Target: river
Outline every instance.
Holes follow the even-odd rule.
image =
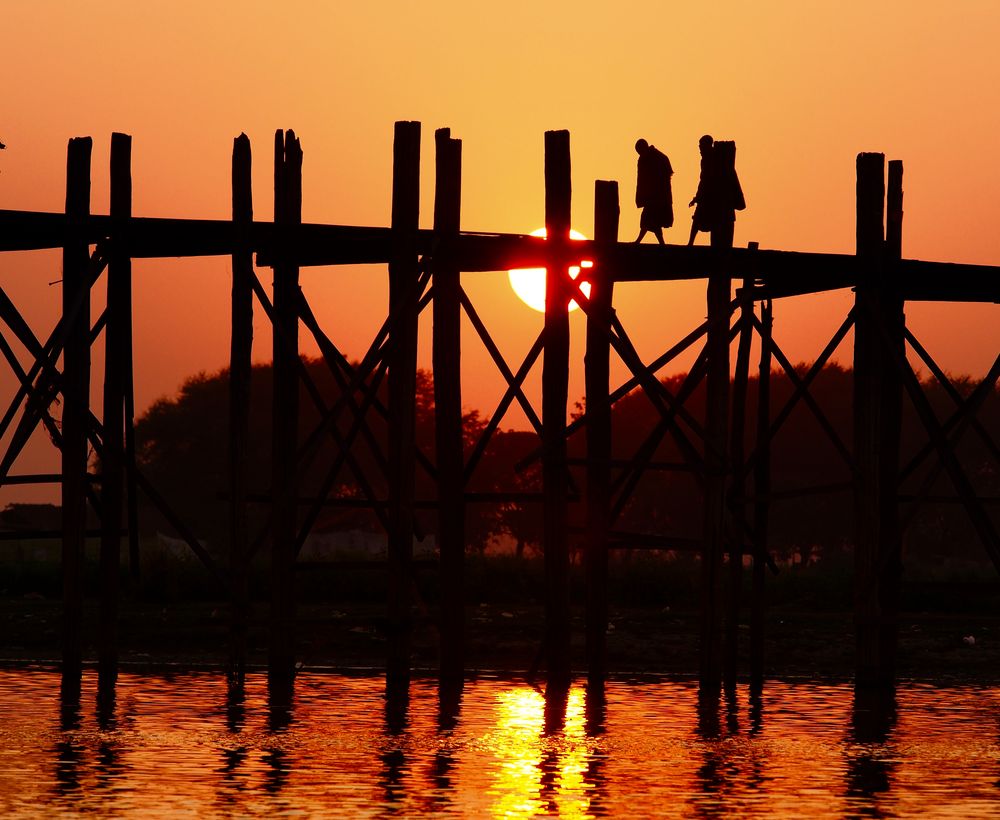
[[[411,684],[408,702],[387,710],[381,675],[300,674],[290,708],[270,708],[264,675],[250,675],[242,703],[228,702],[225,680],[219,673],[121,674],[114,703],[97,708],[95,672],[86,671],[79,709],[60,705],[58,674],[48,669],[0,669],[0,814],[6,817],[93,816],[204,817],[290,816],[301,817],[600,817],[1000,817],[1000,688],[959,685],[900,684],[893,700],[859,704],[850,685],[812,682],[769,682],[762,698],[752,703],[744,688],[717,709],[699,710],[694,683],[667,679],[613,680],[601,695],[575,685],[564,699],[547,704],[542,691],[515,679],[482,676],[466,684],[459,708],[440,708],[436,682],[419,678]]]

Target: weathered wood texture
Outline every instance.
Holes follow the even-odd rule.
[[[88,137],[72,138],[68,143],[66,205],[67,231],[63,250],[62,319],[66,333],[62,387],[63,397],[62,438],[62,497],[63,638],[62,655],[64,677],[78,679],[81,671],[82,652],[83,581],[82,570],[85,535],[88,459],[87,428],[89,420],[90,346],[89,254],[87,241],[81,230],[90,209],[92,140]]]
[[[269,655],[269,681],[272,685],[272,692],[285,689],[294,676],[294,658],[295,606],[294,575],[296,520],[299,381],[298,319],[299,271],[297,265],[283,260],[280,255],[273,271],[273,331],[272,526],[271,578],[272,595]],[[296,227],[301,222],[301,181],[302,153],[300,144],[293,131],[279,131],[275,135],[274,191],[276,224],[279,228],[279,244],[291,249]]]
[[[451,259],[452,246],[460,230],[461,196],[461,140],[452,139],[448,128],[436,131],[436,167],[434,217],[436,240],[433,261],[433,365],[435,408],[435,441],[438,483],[439,549],[441,566],[440,673],[442,680],[461,681],[464,673],[464,592],[465,518],[462,402],[461,385],[461,335],[460,272]]]
[[[610,524],[610,494],[612,441],[609,373],[610,361],[610,334],[614,278],[607,264],[599,261],[589,272],[591,286],[590,309],[587,318],[585,365],[587,465],[586,502],[586,638],[588,679],[593,683],[604,680],[607,672],[606,637],[608,622],[608,532]],[[594,226],[595,246],[600,248],[617,243],[620,211],[618,184],[613,181],[596,181],[595,186],[595,207]]]
[[[569,351],[568,290],[564,280],[568,278],[569,240],[571,204],[570,144],[568,131],[547,131],[545,135],[545,220],[549,250],[546,275],[542,393],[543,479],[543,542],[545,577],[545,655],[549,684],[560,690],[570,684],[569,550],[568,533],[566,439]]]
[[[231,648],[229,674],[231,683],[241,689],[245,680],[249,607],[249,543],[247,493],[249,422],[251,391],[253,324],[253,262],[249,239],[249,228],[252,223],[251,148],[249,138],[243,133],[234,140],[232,159],[232,216],[237,235],[244,240],[235,247],[232,256],[230,372],[229,376],[229,549],[231,604]]]
[[[398,317],[389,330],[388,351],[388,406],[390,422],[388,433],[389,508],[388,553],[388,623],[387,696],[394,700],[408,687],[411,620],[411,569],[414,529],[415,447],[415,392],[418,316],[415,288],[418,276],[417,235],[419,212],[420,122],[396,122],[394,131],[391,217],[392,255],[389,265],[389,313]]]

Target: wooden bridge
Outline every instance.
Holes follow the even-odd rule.
[[[1000,570],[1000,535],[954,452],[957,440],[972,428],[1000,462],[1000,451],[975,417],[1000,375],[1000,355],[970,396],[962,398],[904,322],[906,301],[1000,302],[1000,268],[902,260],[902,165],[872,152],[857,157],[857,254],[802,253],[758,248],[643,246],[618,242],[618,183],[596,181],[594,240],[570,243],[570,144],[566,130],[545,133],[545,220],[548,238],[461,231],[461,141],[437,130],[433,229],[418,229],[420,123],[400,122],[395,125],[391,221],[386,229],[301,223],[301,147],[292,131],[275,134],[274,222],[253,220],[250,142],[242,135],[234,141],[231,221],[134,218],[131,205],[131,137],[112,134],[110,214],[90,214],[91,138],[70,140],[65,214],[0,211],[0,251],[63,249],[62,318],[47,336],[37,335],[5,293],[0,290],[0,349],[20,385],[0,424],[8,445],[0,463],[0,486],[51,481],[62,484],[62,531],[18,534],[61,538],[64,581],[63,686],[78,689],[82,662],[82,562],[88,506],[100,515],[99,678],[112,686],[117,673],[117,621],[122,538],[127,535],[129,565],[139,568],[137,494],[147,495],[232,599],[231,682],[241,687],[245,669],[249,561],[265,543],[271,551],[270,680],[275,691],[291,685],[295,669],[293,565],[341,469],[348,466],[388,532],[388,690],[408,684],[415,470],[426,469],[436,480],[441,578],[441,678],[461,686],[463,671],[465,505],[485,500],[467,491],[469,476],[509,405],[518,402],[538,433],[543,482],[545,597],[544,659],[550,686],[566,687],[570,680],[570,559],[568,434],[586,427],[583,552],[585,557],[587,674],[593,682],[605,677],[608,551],[626,543],[671,549],[678,539],[616,531],[616,517],[665,436],[673,438],[706,499],[703,536],[694,546],[701,555],[700,686],[708,696],[737,683],[737,631],[745,556],[751,556],[751,684],[763,685],[764,590],[771,500],[770,443],[800,401],[809,407],[848,467],[856,503],[856,672],[858,685],[878,687],[893,681],[902,536],[899,435],[903,398],[908,396],[928,435],[918,461],[937,455],[932,475],[946,473],[992,561]],[[131,259],[215,255],[233,259],[229,440],[229,562],[221,567],[137,464],[133,429]],[[318,322],[298,285],[301,266],[386,263],[389,286],[388,314],[360,362],[353,366]],[[519,368],[510,368],[462,287],[462,274],[521,267],[547,268],[545,327]],[[650,363],[641,358],[612,306],[615,283],[687,279],[707,282],[707,319]],[[273,476],[268,520],[263,532],[250,532],[246,472],[254,298],[273,324]],[[855,303],[808,373],[797,373],[771,333],[774,301],[788,296],[853,288]],[[463,456],[460,319],[467,314],[508,387],[471,456]],[[844,442],[810,394],[810,385],[852,328],[854,332],[854,441]],[[428,460],[414,444],[418,314],[432,308],[436,455]],[[624,465],[611,459],[611,406],[636,388],[644,392],[661,417],[641,449]],[[569,424],[567,417],[570,297],[586,311],[586,414]],[[372,413],[390,420],[384,465],[389,498],[377,498],[349,455],[353,439],[369,434]],[[61,475],[13,474],[18,454],[41,425],[63,453]],[[312,334],[342,394],[328,407],[299,358],[299,327]],[[341,448],[322,495],[301,499],[297,479],[327,436]],[[953,415],[942,422],[934,413],[907,358],[908,345],[956,400]],[[751,453],[744,450],[752,334],[760,337],[757,425]],[[679,390],[669,390],[656,373],[698,343],[702,350]],[[90,350],[103,334],[106,354],[102,408],[90,408]],[[770,375],[776,363],[794,384],[793,397],[781,408],[771,407]],[[533,407],[522,386],[538,357],[543,357],[542,408]],[[298,430],[300,387],[321,413],[316,430]],[[107,278],[107,304],[95,321],[89,291],[102,274]],[[589,299],[567,270],[582,258],[591,259]],[[608,366],[612,349],[631,373],[625,383],[611,390]],[[696,419],[684,404],[703,380],[707,391],[706,415]],[[273,300],[258,279],[255,266],[273,268]],[[8,340],[10,333],[34,360],[25,369]],[[100,457],[101,475],[88,474],[88,447]],[[61,425],[52,415],[55,400],[62,401]],[[910,505],[927,501],[930,481]],[[389,385],[385,403],[377,391],[384,378]],[[801,487],[791,494],[834,489]]]

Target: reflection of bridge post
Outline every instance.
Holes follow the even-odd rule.
[[[388,407],[390,423],[388,427],[388,622],[387,695],[392,699],[399,690],[405,690],[409,683],[410,619],[410,592],[414,527],[415,404],[418,308],[412,290],[418,273],[416,246],[419,211],[420,122],[396,122],[394,132],[391,218],[392,246],[389,268],[389,315],[397,317],[390,327],[388,343]]]
[[[901,247],[902,188],[902,163],[891,163],[890,176],[889,243],[883,238],[883,218],[885,199],[884,154],[862,152],[857,159],[857,253],[861,267],[857,289],[854,361],[854,411],[856,471],[855,490],[856,519],[855,572],[856,683],[860,686],[880,686],[891,683],[894,677],[901,540],[897,502],[902,385],[895,359],[905,357],[903,304],[889,262],[899,258]]]
[[[545,131],[545,220],[549,249],[546,279],[546,297],[544,326],[543,395],[543,500],[544,508],[543,541],[545,576],[545,650],[549,683],[559,688],[569,686],[570,666],[569,557],[567,527],[566,415],[568,390],[569,345],[568,295],[564,280],[568,275],[567,265],[571,210],[571,187],[569,131]]]
[[[433,278],[433,374],[434,378],[436,463],[438,474],[439,549],[441,573],[441,598],[440,629],[441,641],[440,674],[443,688],[446,681],[461,688],[464,666],[464,582],[465,524],[461,379],[460,273],[453,259],[453,245],[459,234],[461,205],[461,141],[450,137],[450,129],[438,129],[436,133],[436,170],[434,216],[435,244]]]
[[[272,482],[273,508],[271,574],[272,595],[271,628],[269,651],[269,682],[273,693],[290,688],[294,675],[294,655],[295,607],[293,574],[295,558],[296,523],[298,486],[296,461],[298,446],[298,329],[299,267],[290,261],[294,229],[301,221],[301,172],[302,154],[299,142],[292,131],[285,133],[279,130],[275,136],[275,215],[279,252],[273,271],[273,387]]]
[[[67,234],[63,250],[62,317],[65,335],[63,358],[62,474],[61,497],[62,508],[63,640],[62,653],[64,694],[72,690],[78,692],[82,663],[83,567],[86,518],[90,366],[90,341],[89,255],[85,227],[90,211],[90,176],[92,138],[72,138],[68,144],[66,206]]]

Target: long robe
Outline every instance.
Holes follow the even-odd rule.
[[[639,156],[637,164],[636,206],[642,208],[640,223],[641,230],[654,230],[671,227],[673,223],[673,212],[671,182],[672,170],[668,157],[650,144],[643,154]]]

